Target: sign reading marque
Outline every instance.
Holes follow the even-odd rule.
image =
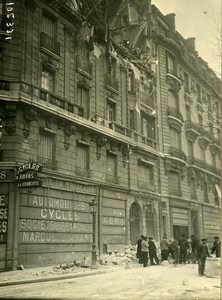
[[[17,179],[18,187],[21,188],[29,188],[38,187],[42,185],[41,177],[40,179],[37,174],[41,172],[43,167],[41,164],[31,161],[29,162],[24,164],[19,167],[16,178]]]

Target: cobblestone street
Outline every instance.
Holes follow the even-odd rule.
[[[212,300],[220,299],[220,282],[219,278],[199,277],[197,274],[197,265],[190,264],[174,267],[173,265],[163,266],[150,266],[146,268],[138,266],[131,269],[130,265],[128,270],[123,267],[118,267],[112,268],[104,274],[93,275],[85,277],[71,278],[63,280],[37,283],[10,286],[0,288],[1,299],[75,299],[94,299],[98,300],[125,299],[153,299],[171,300],[174,299],[199,299],[203,300],[208,299]]]

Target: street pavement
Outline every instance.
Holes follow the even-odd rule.
[[[199,277],[197,273],[198,264],[190,264],[174,266],[170,264],[169,265],[151,266],[144,268],[138,264],[135,263],[123,266],[101,266],[97,269],[89,269],[79,268],[75,271],[61,270],[57,271],[51,267],[35,268],[8,272],[0,273],[0,299],[64,299],[93,300],[116,300],[120,299],[137,300],[178,300],[192,299],[199,300],[217,300],[221,299],[220,294],[221,289],[219,277],[209,277],[205,276]]]

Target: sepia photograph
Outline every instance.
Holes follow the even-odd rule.
[[[0,299],[85,300],[222,300],[221,281],[221,224],[222,219],[221,200],[221,119],[222,112],[221,43],[221,0],[0,0]]]

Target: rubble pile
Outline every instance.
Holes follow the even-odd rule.
[[[117,252],[113,252],[110,254],[103,254],[99,257],[98,261],[100,265],[117,265],[121,266],[123,265],[127,266],[130,263],[138,263],[138,259],[136,257],[136,247],[134,246],[125,246],[125,248],[121,251]]]

